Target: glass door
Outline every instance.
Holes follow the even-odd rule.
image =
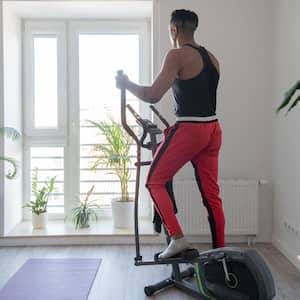
[[[120,122],[120,92],[115,85],[115,77],[118,70],[123,70],[133,82],[149,83],[150,66],[148,35],[148,24],[139,22],[127,22],[123,24],[118,24],[110,22],[98,22],[92,23],[74,22],[71,26],[71,39],[70,48],[73,52],[70,65],[70,71],[71,77],[70,88],[70,116],[71,126],[70,143],[73,150],[77,145],[77,150],[70,153],[70,164],[78,164],[77,172],[73,173],[69,184],[74,187],[72,191],[76,191],[80,198],[84,198],[89,190],[94,186],[93,193],[91,197],[99,207],[102,215],[111,216],[111,198],[120,196],[121,190],[119,180],[113,170],[105,164],[97,166],[94,171],[90,169],[99,157],[98,144],[105,146],[106,141],[100,130],[94,127],[90,122],[109,121],[112,117],[115,121]],[[134,197],[135,179],[135,145],[133,144],[130,151],[131,159],[129,189],[129,194]],[[137,111],[149,118],[150,113],[146,107],[135,97],[127,91],[127,102]],[[141,212],[145,215],[151,215],[149,196],[143,186],[140,191],[144,199],[141,203]],[[134,120],[128,112],[129,123],[138,130]]]

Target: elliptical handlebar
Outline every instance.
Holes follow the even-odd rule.
[[[147,147],[144,143],[145,140],[147,136],[147,132],[145,130],[142,118],[138,115],[134,109],[128,104],[126,106],[128,109],[133,115],[136,119],[137,123],[141,125],[143,129],[143,132],[141,138],[139,140],[140,144],[142,147],[146,147],[147,149]]]
[[[142,256],[140,254],[139,228],[138,223],[138,208],[139,191],[140,173],[141,151],[141,145],[140,141],[138,137],[130,127],[127,123],[126,112],[126,90],[125,88],[121,88],[121,122],[124,129],[133,139],[135,141],[137,148],[137,153],[136,176],[135,193],[134,202],[134,224],[135,238],[136,252],[135,263],[136,263],[142,260]],[[120,70],[116,72],[118,76],[122,76],[124,71]]]
[[[133,115],[136,119],[138,121],[142,123],[142,119],[132,107],[130,104],[127,104],[126,106],[128,109]]]
[[[137,265],[146,264],[142,261],[142,257],[140,251],[139,228],[138,220],[139,202],[140,171],[141,166],[149,165],[151,162],[141,162],[141,148],[143,147],[152,150],[152,154],[154,154],[157,148],[158,142],[157,144],[156,135],[158,134],[162,134],[162,130],[149,120],[143,118],[128,104],[126,104],[126,89],[121,87],[121,122],[124,129],[133,139],[137,147],[137,153],[135,167],[136,165],[136,182],[135,186],[134,209],[134,219],[135,239],[136,251],[135,264]],[[132,113],[136,120],[138,124],[142,127],[143,131],[142,135],[140,139],[127,123],[127,109]],[[167,127],[169,127],[168,123],[152,105],[151,110],[158,116],[162,123]],[[123,72],[124,71],[120,70],[116,72],[118,76],[123,76]],[[145,143],[145,139],[149,133],[150,142]]]
[[[163,117],[153,105],[150,105],[150,108],[156,115],[160,120],[166,127],[167,129],[170,125],[167,120]]]
[[[143,130],[142,135],[139,140],[140,142],[141,147],[145,148],[149,150],[153,150],[153,146],[151,142],[152,141],[151,137],[151,135],[153,139],[153,135],[161,134],[162,133],[161,129],[158,128],[156,124],[152,123],[150,120],[141,118],[141,117],[128,103],[126,106],[131,113],[132,113],[136,120],[137,124],[141,126]],[[145,144],[145,140],[148,134],[149,134],[150,138],[150,142],[146,143]],[[156,150],[156,145],[155,148]]]
[[[138,145],[140,145],[140,141],[138,137],[130,127],[127,122],[126,113],[126,90],[125,88],[121,88],[121,122],[123,127],[126,131],[134,140],[137,144]],[[124,71],[120,70],[116,72],[118,76],[122,76]]]

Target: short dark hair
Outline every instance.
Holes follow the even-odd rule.
[[[171,15],[170,23],[173,23],[178,26],[182,28],[183,32],[186,34],[193,34],[198,26],[198,17],[196,13],[192,11],[183,9],[177,9],[179,10],[174,10]]]

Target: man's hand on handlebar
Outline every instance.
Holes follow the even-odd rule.
[[[115,77],[116,81],[116,87],[119,89],[126,89],[127,87],[127,85],[129,81],[128,76],[124,74],[117,74],[119,75]]]
[[[138,98],[143,101],[149,103],[155,103],[161,99],[155,98],[152,94],[152,86],[145,86],[136,84],[128,79],[128,76],[124,74],[122,70],[120,70],[116,73],[119,74],[115,77],[116,81],[116,87],[122,91],[128,90],[130,92]]]

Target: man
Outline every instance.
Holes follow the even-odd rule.
[[[166,188],[166,184],[184,164],[191,161],[195,171],[195,177],[205,206],[207,210],[214,248],[224,247],[224,232],[225,220],[221,200],[219,196],[218,175],[218,158],[221,145],[222,133],[216,114],[216,94],[219,78],[219,64],[216,58],[204,48],[198,45],[193,37],[198,24],[198,18],[196,13],[182,9],[172,12],[169,29],[170,37],[173,47],[166,55],[161,71],[151,86],[140,86],[130,81],[126,75],[116,77],[117,88],[125,88],[142,100],[149,103],[155,103],[159,101],[168,89],[172,87],[175,101],[175,112],[177,119],[175,124],[169,130],[165,138],[155,153],[148,175],[146,185],[149,190],[155,206],[163,221],[171,238],[170,244],[159,256],[160,260],[171,257],[189,248],[175,214],[172,202]]]

